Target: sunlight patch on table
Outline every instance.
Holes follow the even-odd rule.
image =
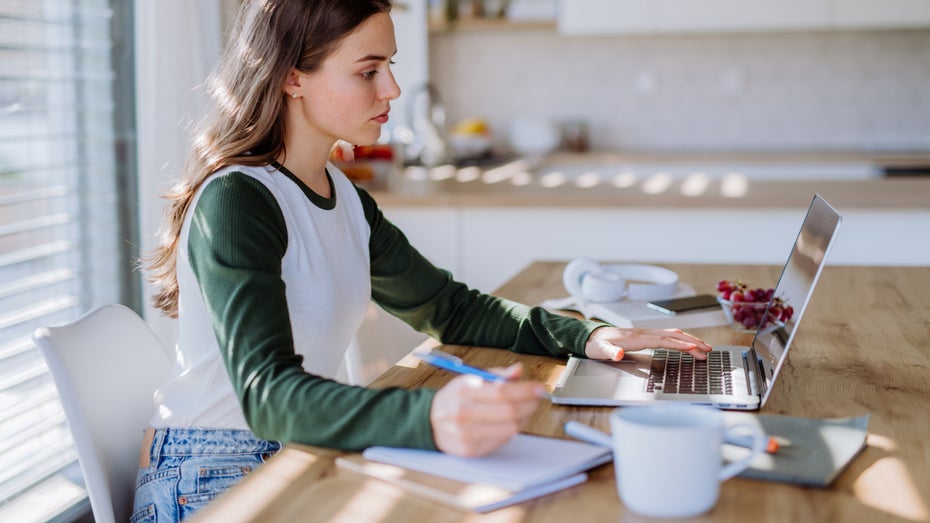
[[[895,516],[917,522],[925,522],[930,521],[930,513],[920,492],[914,483],[904,462],[900,458],[889,456],[878,460],[870,466],[868,470],[857,479],[853,486],[853,491],[857,500],[867,506]],[[870,444],[874,439],[870,436]]]
[[[356,523],[360,521],[374,522],[381,521],[390,515],[392,510],[404,494],[403,489],[387,485],[379,480],[373,479],[364,482],[361,489],[350,499],[346,502],[343,508],[330,520],[334,523]]]

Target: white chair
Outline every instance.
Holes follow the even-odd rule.
[[[127,522],[131,514],[135,480],[143,431],[150,418],[153,393],[170,371],[171,361],[161,342],[143,320],[133,311],[123,305],[106,305],[91,311],[74,321],[64,325],[37,329],[32,336],[52,374],[77,451],[89,498],[96,523]]]

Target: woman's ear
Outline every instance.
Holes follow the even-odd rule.
[[[301,84],[299,72],[295,69],[292,69],[288,74],[284,84],[284,90],[286,95],[292,98],[297,98],[301,96],[300,90],[301,88]]]

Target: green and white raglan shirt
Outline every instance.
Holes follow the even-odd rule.
[[[371,299],[418,330],[446,343],[498,347],[520,352],[555,356],[582,355],[587,337],[601,324],[567,318],[471,290],[428,262],[383,215],[369,194],[351,183],[335,166],[327,166],[332,198],[318,196],[281,165],[259,167],[234,166],[215,173],[200,188],[185,219],[179,241],[177,268],[179,287],[179,333],[176,361],[169,380],[156,392],[153,427],[200,427],[250,429],[261,438],[353,450],[379,445],[434,449],[429,412],[435,390],[375,389],[346,385],[333,380]]]

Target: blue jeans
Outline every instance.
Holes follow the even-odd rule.
[[[198,428],[168,428],[146,430],[137,478],[131,523],[173,523],[187,518],[263,463],[281,448],[280,442],[261,440],[249,431],[239,430]],[[149,446],[149,455],[145,455],[145,446]]]

